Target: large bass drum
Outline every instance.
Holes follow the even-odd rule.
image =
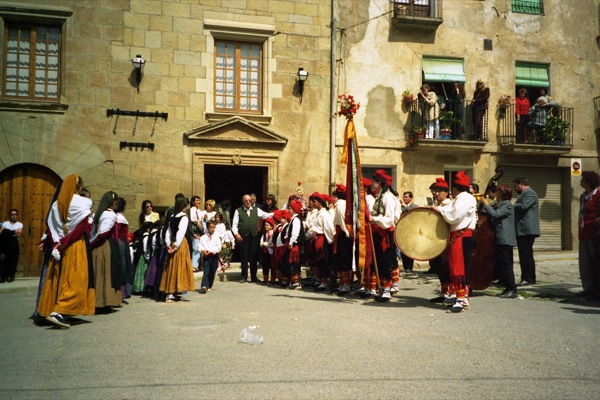
[[[395,228],[395,242],[402,253],[410,258],[421,261],[428,261],[442,254],[447,245],[449,237],[449,229],[448,225],[440,214],[429,208],[421,207],[423,208],[414,208],[402,214],[401,218]]]

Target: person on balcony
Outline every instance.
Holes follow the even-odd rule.
[[[530,108],[529,113],[529,123],[528,127],[530,131],[525,141],[527,143],[537,143],[542,131],[543,127],[546,125],[548,117],[547,112],[547,105],[546,97],[542,96],[543,97],[538,98],[536,104]]]
[[[483,138],[484,118],[487,111],[488,105],[488,101],[490,94],[490,89],[485,85],[484,81],[480,79],[476,84],[476,89],[474,93],[473,98],[471,105],[472,109],[472,121],[473,121],[475,140],[482,140]]]
[[[423,118],[427,125],[426,138],[430,139],[439,138],[439,125],[440,107],[437,96],[434,91],[430,91],[429,85],[425,84],[421,86],[419,96],[422,100],[423,114]]]
[[[516,129],[516,143],[523,143],[525,139],[525,135],[528,123],[529,123],[529,110],[531,106],[529,100],[527,96],[528,94],[525,88],[519,89],[517,98],[515,100],[515,107]]]
[[[462,128],[464,112],[464,107],[465,93],[464,84],[461,82],[455,82],[453,88],[452,92],[449,97],[449,101],[447,107],[448,111],[453,112],[455,120],[452,127],[452,134],[454,139],[459,139],[463,133]]]

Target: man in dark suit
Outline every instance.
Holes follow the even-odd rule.
[[[529,187],[527,179],[523,177],[518,177],[513,180],[513,188],[519,195],[514,205],[515,217],[515,226],[517,238],[517,244],[521,268],[521,280],[517,286],[526,286],[536,283],[535,261],[533,254],[533,247],[535,238],[540,236],[539,219],[539,202],[537,193]]]

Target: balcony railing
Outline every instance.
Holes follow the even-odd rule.
[[[542,122],[530,120],[527,124],[516,124],[515,109],[514,103],[507,106],[498,106],[496,111],[500,122],[499,131],[499,143],[502,145],[523,145],[556,146],[570,149],[573,144],[573,132],[574,108],[548,105],[544,109],[546,117],[542,118]]]
[[[434,131],[434,139],[454,141],[488,141],[488,103],[473,107],[471,101],[459,100],[461,101],[446,100],[445,104],[440,113],[440,125],[439,136]],[[410,140],[427,140],[427,122],[424,117],[425,113],[425,103],[420,100],[415,100],[407,104],[409,113],[407,124],[407,129]]]
[[[392,0],[393,14],[393,22],[397,28],[412,28],[430,30],[434,30],[443,22],[442,15],[442,0]]]

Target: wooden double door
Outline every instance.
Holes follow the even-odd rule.
[[[46,217],[55,191],[62,179],[55,173],[44,166],[33,164],[19,164],[10,167],[0,172],[0,220],[3,222],[9,219],[9,209],[17,209],[19,213],[19,220],[24,226],[22,236],[19,240],[20,246],[19,264],[17,268],[17,277],[31,277],[40,276],[43,262],[43,255],[38,249],[39,242],[46,229]]]

